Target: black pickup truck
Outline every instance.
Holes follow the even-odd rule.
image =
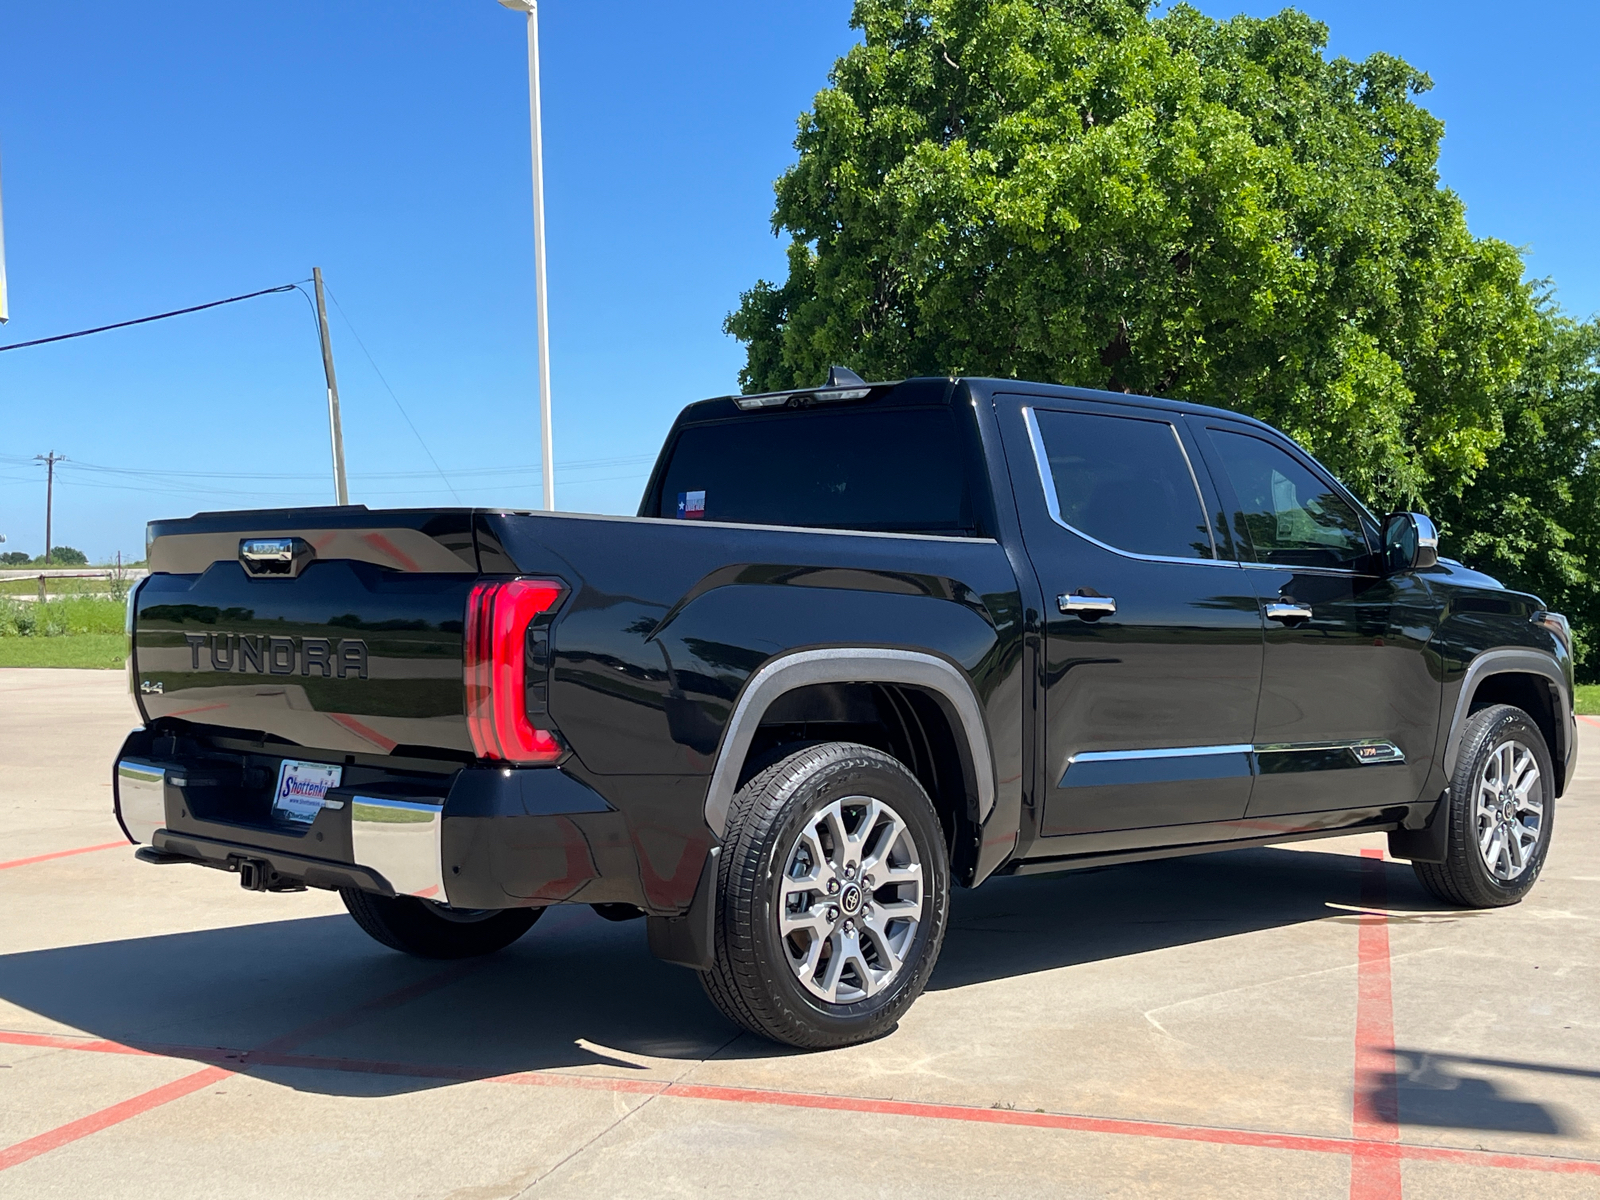
[[[149,526],[149,575],[129,600],[130,680],[143,722],[117,756],[116,814],[142,860],[225,869],[254,891],[337,889],[361,928],[392,948],[436,958],[486,953],[514,941],[552,903],[587,903],[609,919],[645,916],[654,954],[698,970],[715,1005],[749,1030],[801,1047],[846,1045],[889,1030],[926,984],[942,943],[953,884],[1364,831],[1384,831],[1430,892],[1455,906],[1508,905],[1532,887],[1549,850],[1554,806],[1576,766],[1570,630],[1537,600],[1438,555],[1434,526],[1418,513],[1377,518],[1293,442],[1256,420],[1194,404],[1014,381],[940,378],[871,385],[837,369],[821,389],[712,399],[686,407],[671,429],[635,518],[476,510],[368,510],[361,506],[204,514]]]

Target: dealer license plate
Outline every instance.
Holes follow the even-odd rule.
[[[343,767],[296,760],[284,760],[281,765],[273,806],[273,815],[299,823],[310,824],[323,807],[327,792],[340,784]]]

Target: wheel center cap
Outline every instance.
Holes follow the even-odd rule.
[[[1515,816],[1515,802],[1507,798],[1502,805],[1502,818],[1508,822],[1513,820]]]
[[[842,912],[852,916],[860,911],[862,904],[862,896],[861,889],[856,884],[848,884],[839,895],[839,906]]]

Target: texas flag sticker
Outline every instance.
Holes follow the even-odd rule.
[[[679,492],[677,507],[677,519],[703,519],[705,515],[705,500],[706,494],[704,490]]]

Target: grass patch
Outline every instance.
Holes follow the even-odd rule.
[[[46,597],[92,594],[106,595],[113,592],[115,582],[102,578],[46,577]],[[38,596],[38,580],[34,578],[0,580],[0,596]],[[129,585],[124,581],[124,590]]]
[[[0,667],[58,667],[120,669],[125,663],[124,605],[120,601],[94,597],[62,598],[41,603],[23,604],[0,596]]]
[[[125,665],[125,634],[95,633],[48,637],[0,637],[0,668],[11,667],[85,668],[120,669]]]
[[[102,597],[71,597],[32,603],[22,603],[0,597],[0,641],[11,639],[50,638],[90,634],[123,634],[126,616],[125,605],[119,601]]]
[[[1583,685],[1576,686],[1575,705],[1577,713],[1588,715],[1600,716],[1600,684]]]

